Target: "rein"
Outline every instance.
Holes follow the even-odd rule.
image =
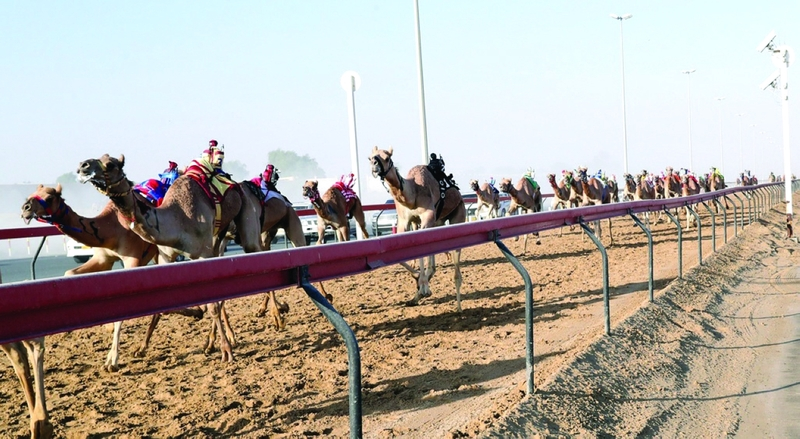
[[[118,197],[127,196],[131,191],[131,183],[127,190],[123,192],[112,192],[111,189],[120,184],[124,181],[127,181],[124,172],[121,172],[120,178],[116,182],[111,182],[106,167],[102,162],[98,160],[98,164],[103,170],[103,181],[105,185],[105,189],[102,189],[96,186],[97,191],[106,196],[113,197]]]
[[[35,196],[34,199],[42,206],[45,211],[46,215],[42,216],[37,215],[35,219],[39,222],[46,223],[54,226],[63,233],[65,228],[71,231],[77,232],[81,232],[80,229],[73,227],[64,225],[60,223],[71,210],[65,203],[61,203],[59,208],[54,213],[50,208],[45,201],[39,196]]]
[[[390,158],[386,160],[387,166],[388,167],[384,168],[382,159],[378,154],[372,158],[378,165],[380,167],[380,171],[375,174],[381,179],[381,183],[388,192],[391,192],[386,186],[385,182],[385,178],[388,173],[393,167],[399,183],[401,193],[403,189],[403,179],[400,175],[398,170],[394,167],[393,162]]]

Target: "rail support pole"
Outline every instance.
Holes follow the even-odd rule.
[[[604,308],[605,330],[605,335],[610,335],[610,307],[609,284],[608,259],[606,250],[601,241],[591,230],[585,222],[581,218],[580,225],[584,231],[595,244],[601,253],[603,270],[603,292]]]
[[[492,232],[492,238],[499,249],[507,259],[514,267],[522,277],[525,285],[525,298],[526,346],[526,368],[527,394],[531,396],[534,392],[534,324],[533,305],[532,282],[527,271],[517,258],[513,254],[502,242],[499,238],[499,232],[496,230]]]
[[[744,223],[744,211],[745,213],[744,203],[741,197],[739,197],[738,193],[734,193],[733,196],[739,201],[741,209],[741,226],[743,230],[745,226]]]
[[[670,220],[676,225],[677,229],[677,243],[678,265],[678,278],[682,280],[682,228],[679,220],[676,216],[669,212],[669,210],[665,208],[664,211]]]
[[[709,206],[706,202],[702,202],[703,206],[707,209],[711,216],[712,228],[712,252],[716,252],[716,229],[715,214],[713,210]]]
[[[698,265],[702,265],[702,226],[701,221],[699,216],[691,206],[687,205],[688,210],[695,218],[697,223],[698,237],[698,261],[699,259]]]
[[[752,224],[752,223],[754,219],[754,199],[752,192],[748,192],[744,195],[748,202],[748,225]]]
[[[649,269],[648,286],[648,296],[649,302],[653,302],[654,299],[653,294],[654,279],[653,254],[653,245],[652,234],[650,230],[644,225],[638,217],[634,214],[629,211],[629,215],[633,220],[644,232],[647,236],[648,240],[648,265]]]
[[[30,270],[31,268],[31,278],[32,280],[36,280],[35,266],[41,251],[46,241],[47,237],[48,236],[43,236],[31,261]]]
[[[736,203],[732,200],[726,194],[724,197],[726,200],[726,205],[728,200],[729,202],[730,200],[732,207],[733,205],[734,212],[734,216],[733,220],[734,224],[734,236],[738,238],[737,217],[737,210]]]
[[[309,297],[322,313],[332,324],[336,330],[344,339],[348,354],[349,405],[349,415],[350,439],[359,439],[363,437],[362,424],[361,366],[360,352],[356,338],[352,330],[343,318],[309,281],[308,266],[300,266],[298,272],[300,285]]]
[[[728,239],[727,226],[727,214],[726,209],[725,209],[723,204],[722,204],[717,197],[713,201],[720,211],[722,212],[723,216],[723,226],[724,244],[727,244]]]

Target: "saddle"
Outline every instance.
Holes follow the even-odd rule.
[[[159,179],[149,179],[141,183],[134,186],[134,190],[138,192],[154,205],[158,207],[160,206],[166,193],[171,185],[179,176],[177,169],[177,163],[170,161],[169,166],[164,172],[159,174]]]
[[[354,204],[357,197],[355,192],[352,187],[353,183],[352,174],[351,175],[350,181],[347,183],[344,182],[344,176],[341,177],[339,181],[336,182],[331,186],[337,189],[341,192],[345,200],[345,209],[347,213],[348,217],[352,217],[350,211]]]
[[[215,211],[214,229],[213,236],[217,235],[221,226],[222,209],[221,205],[226,193],[232,188],[239,186],[231,179],[229,175],[221,171],[217,171],[209,161],[202,159],[196,159],[191,162],[184,174],[197,182],[204,191],[210,200],[214,203]]]
[[[452,188],[459,189],[454,180],[452,174],[446,175],[444,168],[445,164],[441,156],[437,158],[436,154],[432,153],[430,156],[430,161],[427,167],[438,183],[440,191],[440,197],[436,204],[436,218],[438,219],[444,206],[443,200],[446,198],[446,190]]]

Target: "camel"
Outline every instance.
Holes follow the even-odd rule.
[[[592,177],[588,177],[587,173],[587,169],[582,167],[579,171],[578,177],[581,183],[583,190],[583,199],[582,206],[603,204],[607,204],[611,202],[611,197],[607,187],[599,179]],[[610,245],[613,245],[613,237],[611,229],[611,220],[609,217],[608,222]],[[600,235],[600,221],[595,221],[597,234]]]
[[[772,172],[771,171],[768,177],[768,181],[769,183],[773,183],[776,182],[776,177],[774,173]]]
[[[563,178],[560,182],[557,183],[555,174],[548,174],[547,178],[553,190],[553,200],[551,203],[551,210],[562,209],[570,207],[570,195],[571,191],[570,188]]]
[[[653,200],[664,197],[664,193],[658,195],[656,186],[650,184],[647,180],[647,172],[642,170],[642,173],[636,176],[636,186],[634,196],[634,200]],[[659,211],[654,222],[654,225],[660,221],[661,217],[661,212]],[[645,218],[649,226],[649,212],[645,214]]]
[[[510,195],[511,201],[509,208],[506,215],[508,216],[518,208],[522,208],[525,213],[534,213],[542,211],[542,196],[538,184],[534,185],[535,182],[524,175],[516,184],[512,186],[511,179],[507,178],[503,179],[500,185],[500,190]],[[523,243],[523,254],[526,253],[528,237],[526,233]],[[536,246],[541,244],[539,233],[537,232],[532,234],[536,237]]]
[[[681,183],[682,189],[681,196],[685,197],[699,194],[702,188],[701,185],[694,176],[683,175],[681,179]],[[686,229],[688,230],[693,222],[695,221],[694,216],[690,214],[688,205],[686,208]]]
[[[50,422],[46,402],[44,380],[44,356],[45,352],[44,337],[3,344],[0,344],[0,348],[7,356],[20,382],[29,411],[31,439],[49,439],[54,437],[54,431],[53,426]],[[0,285],[3,277],[0,273]]]
[[[625,182],[623,189],[623,201],[633,201],[636,197],[637,184],[632,175],[628,173],[622,174]]]
[[[303,186],[303,196],[308,198],[318,217],[318,244],[324,244],[326,226],[331,225],[336,232],[337,242],[349,241],[350,235],[349,217],[353,217],[360,228],[364,238],[370,237],[365,226],[365,217],[361,202],[357,195],[341,181],[331,186],[324,194],[320,195],[317,180],[306,180]]]
[[[245,252],[259,251],[263,248],[260,241],[260,229],[255,206],[246,205],[239,186],[227,191],[220,203],[220,218],[216,216],[217,208],[203,186],[189,175],[181,175],[168,190],[160,207],[155,207],[136,191],[132,191],[133,183],[127,179],[123,170],[125,157],[114,158],[106,154],[98,159],[89,159],[81,162],[77,172],[81,182],[91,182],[97,190],[108,196],[120,211],[131,229],[144,240],[159,246],[159,251],[165,261],[172,262],[180,253],[193,260],[219,256],[221,243],[231,221],[235,223]],[[223,323],[224,313],[222,303],[214,302],[206,305],[212,320],[212,325],[205,351],[212,352],[215,332],[220,333],[220,349],[223,361],[232,362],[233,356],[230,342]]]
[[[480,213],[484,205],[488,212],[484,218],[497,218],[498,216],[500,202],[499,199],[499,193],[495,190],[493,186],[486,182],[479,186],[478,181],[474,179],[470,181],[470,188],[476,193],[478,205],[476,209],[476,217],[481,218]]]
[[[666,169],[664,181],[665,181],[665,192],[664,194],[665,198],[673,198],[681,196],[682,189],[682,185],[680,176],[674,171],[672,167],[667,167]]]
[[[445,175],[434,175],[434,171],[443,174],[443,162],[432,154],[431,164],[414,166],[408,172],[404,179],[392,161],[393,149],[383,150],[374,146],[370,158],[373,177],[380,179],[386,185],[394,200],[398,218],[397,234],[417,229],[424,229],[451,224],[457,224],[466,222],[466,208],[460,192],[453,186],[442,189],[438,181],[446,182],[449,178]],[[417,293],[408,305],[417,305],[420,299],[431,295],[429,281],[435,273],[435,255],[418,259],[418,270],[413,269],[406,263],[401,264],[417,279]],[[460,267],[460,250],[453,250],[454,280],[456,292],[457,310],[461,313],[461,295],[460,290],[462,282]]]
[[[581,184],[572,171],[562,171],[563,179],[566,183],[570,190],[569,200],[571,207],[578,207],[582,203],[583,197],[583,189]]]
[[[65,276],[111,270],[115,261],[121,261],[124,268],[145,266],[158,255],[158,247],[145,241],[124,225],[127,221],[124,214],[110,201],[98,216],[90,218],[79,215],[65,203],[62,193],[62,188],[59,183],[55,188],[39,185],[36,191],[26,200],[21,209],[22,220],[27,224],[33,219],[53,224],[64,234],[85,245],[95,248],[94,255],[85,263],[76,268],[66,271]],[[118,364],[121,322],[115,322],[112,345],[105,362],[104,368],[110,372],[118,371]],[[197,309],[189,309],[175,312],[201,319],[203,312]],[[141,347],[135,352],[135,356],[143,356],[150,338],[149,333]]]

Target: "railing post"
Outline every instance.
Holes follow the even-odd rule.
[[[711,216],[712,228],[712,252],[716,252],[716,231],[715,215],[713,211],[706,202],[703,202],[704,207],[708,210]]]
[[[733,193],[735,194],[731,194],[740,202],[741,212],[741,228],[744,229],[744,205],[743,200],[739,197],[738,193]]]
[[[608,273],[608,258],[606,250],[599,238],[595,235],[583,220],[581,218],[580,225],[584,231],[595,244],[601,253],[603,269],[603,292],[604,306],[605,328],[605,334],[610,336],[610,305]]]
[[[350,439],[357,439],[362,438],[362,407],[361,384],[361,364],[360,353],[357,341],[352,330],[343,318],[333,307],[328,300],[323,297],[316,288],[311,285],[308,274],[308,266],[300,266],[298,270],[300,285],[309,297],[331,323],[344,340],[348,354],[349,403]]]
[[[701,221],[699,216],[691,206],[687,205],[688,210],[695,218],[697,223],[698,237],[698,258],[699,262],[698,265],[702,265],[702,226]]]
[[[527,394],[532,395],[534,391],[534,326],[532,282],[527,270],[524,267],[508,248],[500,241],[498,230],[493,232],[493,239],[498,248],[514,267],[522,277],[525,285],[525,297],[526,345],[526,366]]]
[[[638,226],[644,231],[647,236],[648,240],[648,265],[649,269],[648,282],[648,296],[649,302],[653,302],[653,279],[654,275],[653,258],[653,245],[652,234],[650,230],[629,210],[629,215]]]
[[[749,191],[745,193],[745,198],[747,199],[748,203],[748,225],[752,224],[754,216],[754,208],[753,203],[754,205],[753,195],[751,191]]]
[[[47,238],[47,236],[43,236],[31,261],[31,279],[36,281],[35,265],[37,261],[42,248]]]
[[[738,238],[737,217],[737,210],[738,210],[734,201],[730,199],[731,198],[726,195],[724,197],[726,200],[726,204],[729,200],[734,209],[734,220],[733,218],[734,226],[734,236]]]
[[[682,277],[682,228],[679,219],[674,216],[668,209],[664,208],[663,210],[676,226],[677,228],[677,242],[678,264],[678,278],[681,279]]]
[[[723,221],[724,225],[723,228],[724,242],[726,245],[728,240],[727,227],[727,214],[726,209],[725,209],[723,204],[720,202],[718,198],[714,198],[713,201],[722,213],[723,215]]]

